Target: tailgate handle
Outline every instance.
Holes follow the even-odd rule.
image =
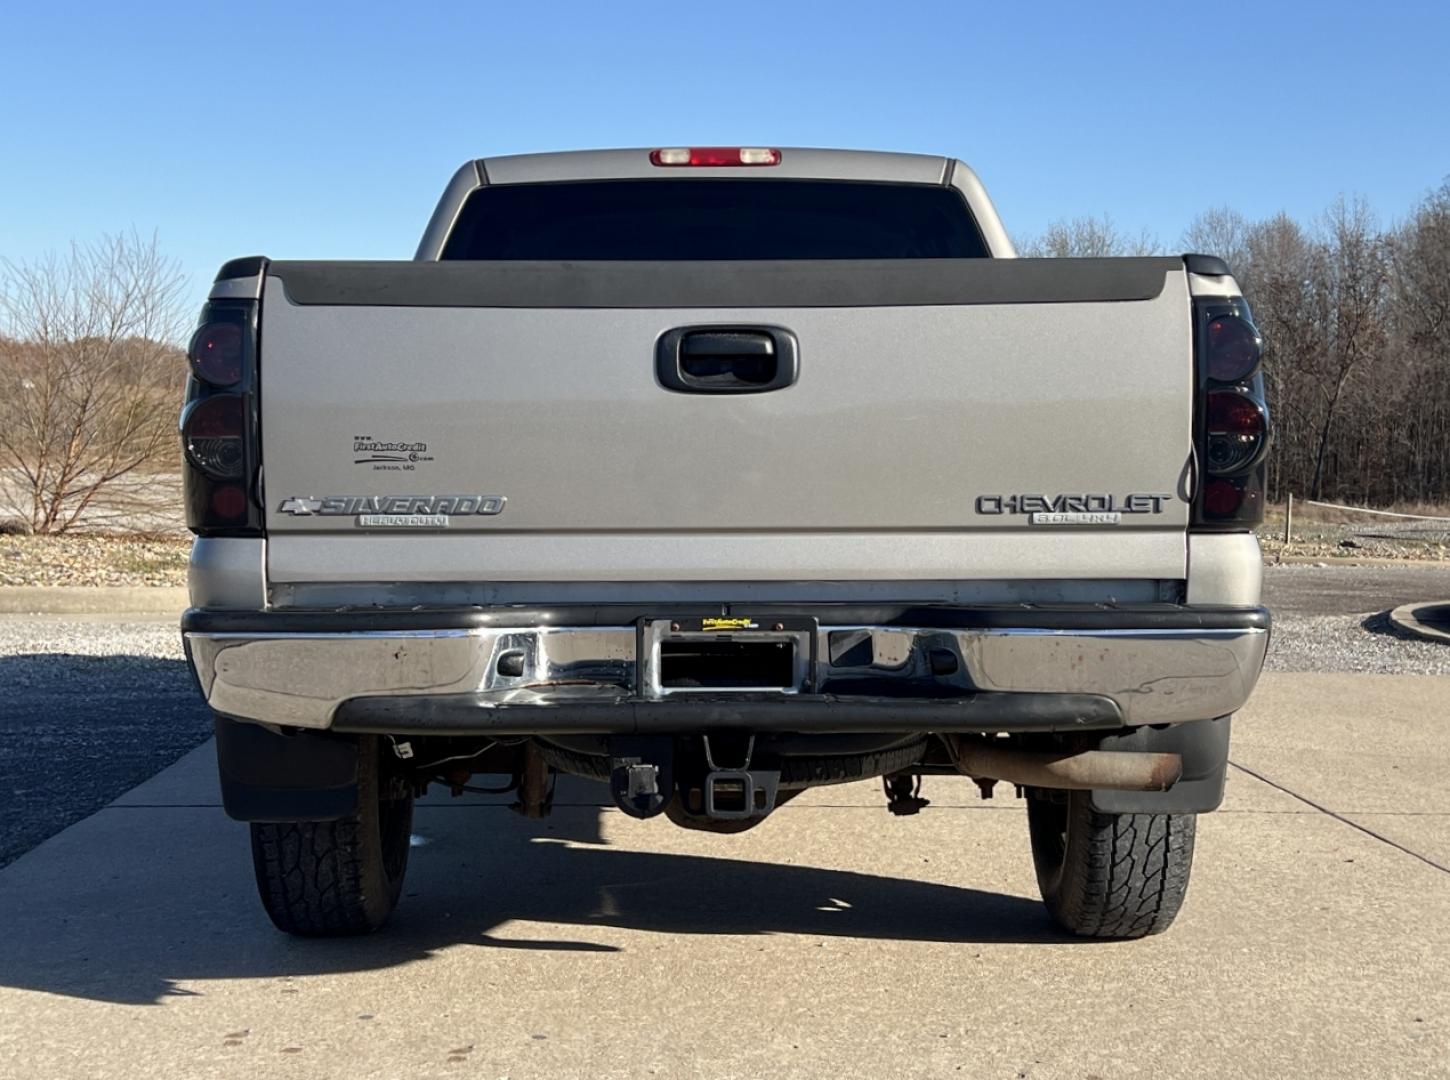
[[[776,327],[698,326],[677,328],[662,334],[657,347],[657,374],[660,384],[672,391],[688,393],[756,393],[779,389],[794,384],[798,374],[798,345],[791,331]]]

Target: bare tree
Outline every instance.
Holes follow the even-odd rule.
[[[0,278],[0,308],[8,336],[0,339],[0,496],[38,533],[61,533],[88,519],[116,517],[148,486],[150,472],[176,454],[175,405],[186,369],[176,344],[186,327],[180,304],[183,281],[176,265],[161,255],[154,237],[147,241],[133,235],[108,236],[93,246],[73,246],[68,255],[25,264],[5,263]]]
[[[1316,279],[1324,318],[1323,360],[1319,389],[1323,402],[1310,497],[1322,498],[1327,457],[1338,409],[1350,380],[1385,355],[1388,270],[1387,246],[1366,203],[1340,199],[1328,212],[1324,220],[1323,269]]]
[[[1397,365],[1407,373],[1399,422],[1404,459],[1394,464],[1394,476],[1411,498],[1429,498],[1450,493],[1450,179],[1426,198],[1390,240],[1394,353]]]
[[[1241,266],[1235,263],[1237,278],[1269,345],[1264,368],[1276,431],[1269,463],[1270,490],[1275,494],[1288,490],[1304,491],[1308,467],[1301,464],[1311,456],[1304,434],[1313,428],[1312,410],[1306,406],[1304,390],[1313,380],[1299,377],[1311,366],[1306,358],[1316,356],[1322,336],[1311,304],[1320,261],[1317,244],[1297,222],[1282,213],[1247,228]]]
[[[1399,317],[1407,335],[1407,344],[1450,361],[1450,179],[1448,179],[1417,208],[1410,220],[1392,239],[1392,271]]]
[[[1241,272],[1247,268],[1249,223],[1237,210],[1225,206],[1212,208],[1196,216],[1180,238],[1183,251],[1218,256],[1226,261],[1232,270]]]
[[[1149,255],[1161,252],[1161,245],[1155,237],[1145,229],[1135,236],[1124,233],[1106,213],[1100,217],[1090,216],[1054,221],[1040,237],[1028,237],[1018,247],[1023,257],[1095,257]]]

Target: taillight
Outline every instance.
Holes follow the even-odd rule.
[[[1208,377],[1218,383],[1235,383],[1250,379],[1257,370],[1262,356],[1263,340],[1256,328],[1247,320],[1236,315],[1224,314],[1211,319],[1206,326],[1206,364]]]
[[[1268,428],[1267,411],[1263,403],[1237,391],[1217,390],[1208,392],[1205,422],[1205,465],[1208,472],[1219,475],[1238,472],[1254,464],[1266,446]]]
[[[1208,481],[1205,486],[1202,503],[1204,512],[1208,517],[1218,519],[1230,517],[1240,509],[1243,501],[1243,493],[1232,481],[1216,478]]]
[[[1250,528],[1262,521],[1265,483],[1265,462],[1270,436],[1269,414],[1264,398],[1264,382],[1260,369],[1264,344],[1246,303],[1239,297],[1203,297],[1195,302],[1195,351],[1197,378],[1194,427],[1199,479],[1193,517],[1195,526],[1239,530]]]
[[[187,455],[193,464],[209,477],[216,479],[238,479],[243,475],[246,463],[245,436],[245,400],[238,395],[222,394],[199,399],[186,410],[182,423],[183,444]]]
[[[778,165],[781,160],[781,150],[772,148],[730,147],[657,148],[648,155],[653,165],[663,167],[716,167],[771,166]]]
[[[188,528],[199,535],[253,536],[262,535],[262,511],[259,488],[260,446],[257,407],[259,384],[256,343],[257,301],[226,299],[207,302],[187,352],[191,373],[180,423],[183,448],[183,484]]]
[[[199,379],[218,387],[232,387],[241,380],[244,340],[243,328],[237,322],[212,322],[201,325],[192,337],[188,351],[188,358],[193,372]]]

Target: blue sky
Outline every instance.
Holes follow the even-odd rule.
[[[1108,211],[1122,227],[1151,229],[1171,245],[1196,211],[1226,202],[1255,217],[1282,209],[1309,218],[1340,193],[1361,194],[1391,220],[1450,173],[1450,3],[1063,4],[627,3],[382,4],[133,4],[6,0],[0,21],[0,256],[21,260],[114,230],[158,231],[164,249],[182,262],[198,299],[220,261],[251,252],[291,258],[408,257],[446,178],[467,157],[552,149],[693,144],[817,145],[955,154],[978,169],[1014,234],[1035,233],[1055,218]]]

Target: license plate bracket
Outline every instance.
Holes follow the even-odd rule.
[[[639,697],[656,700],[678,694],[799,694],[813,691],[816,666],[817,619],[800,617],[706,615],[698,616],[642,619],[639,625],[638,662]]]

